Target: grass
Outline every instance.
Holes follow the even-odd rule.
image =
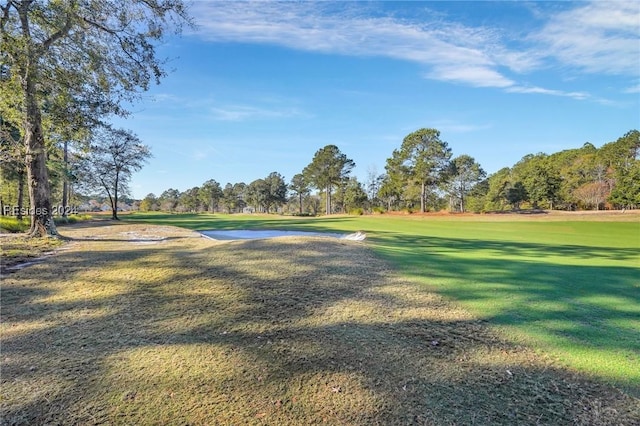
[[[2,338],[1,417],[6,424],[304,424],[633,424],[640,416],[638,400],[596,380],[574,372],[527,347],[506,340],[475,315],[397,273],[365,244],[318,238],[296,238],[218,243],[181,229],[130,222],[121,224],[106,221],[80,224],[64,229],[70,242],[66,250],[42,263],[6,276],[1,287],[2,321],[0,328]]]
[[[397,217],[383,216],[304,218],[240,215],[133,215],[127,219],[175,225],[193,229],[239,229],[274,228],[339,232],[368,231],[370,245],[378,255],[388,261],[404,275],[423,287],[455,301],[479,318],[487,321],[512,339],[557,357],[568,367],[622,387],[635,396],[640,396],[640,259],[640,218],[637,214],[505,216],[498,215],[449,217]]]
[[[23,233],[28,230],[30,225],[29,219],[18,220],[14,217],[9,217],[5,216],[0,218],[0,227],[2,232],[0,232],[0,273],[3,273],[18,265],[20,265],[40,259],[49,254],[63,245],[65,241],[55,238],[46,238],[38,239],[30,238]],[[69,216],[66,220],[57,216],[56,223],[59,227],[80,222],[91,220],[92,216],[84,214]]]
[[[9,233],[23,232],[29,229],[30,223],[29,219],[25,218],[19,221],[16,217],[8,216],[0,216],[0,232],[4,233],[8,232]]]
[[[30,218],[24,218],[20,220],[12,216],[0,216],[0,233],[18,233],[27,231],[30,226]],[[76,215],[71,215],[66,217],[56,216],[54,218],[55,225],[65,225],[93,219],[93,216],[86,214],[80,214]]]

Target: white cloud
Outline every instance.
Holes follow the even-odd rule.
[[[479,87],[493,87],[516,93],[533,93],[582,99],[596,99],[583,92],[569,92],[539,87],[529,87],[517,81],[520,74],[551,67],[549,59],[554,57],[561,67],[571,66],[587,72],[638,76],[639,71],[640,51],[639,31],[640,21],[640,3],[606,2],[580,3],[576,7],[551,15],[538,14],[537,18],[547,20],[540,28],[523,28],[520,35],[502,33],[500,29],[483,26],[465,26],[437,13],[409,20],[371,12],[367,6],[360,3],[223,1],[225,2],[195,2],[194,15],[199,23],[198,36],[217,42],[269,43],[299,50],[358,56],[382,56],[421,64],[428,69],[422,74],[427,78]],[[220,119],[234,120],[261,115],[261,111],[238,109],[216,111]]]
[[[579,100],[587,99],[591,97],[588,93],[582,92],[567,92],[558,90],[541,88],[541,87],[514,86],[513,86],[508,88],[507,87],[507,91],[512,93],[539,94],[568,97]]]
[[[539,33],[532,35],[532,39],[540,43],[548,56],[554,57],[563,64],[577,67],[591,73],[599,73],[637,76],[640,72],[640,2],[595,1],[552,16]]]
[[[418,63],[431,67],[428,77],[486,87],[504,87],[510,85],[509,80],[496,69],[502,65],[518,70],[529,69],[532,65],[532,58],[508,51],[499,45],[496,34],[483,28],[469,28],[452,22],[434,21],[416,23],[385,17],[360,16],[349,8],[329,12],[327,4],[306,2],[295,3],[259,2],[221,2],[209,3],[201,2],[196,4],[195,16],[198,20],[200,36],[213,41],[228,41],[277,44],[300,50],[359,56],[384,56]],[[497,62],[500,57],[503,64]]]
[[[623,93],[629,94],[633,94],[640,93],[640,83],[638,83],[633,86],[631,86],[623,90]]]
[[[304,113],[294,108],[282,109],[273,108],[273,109],[252,106],[244,105],[227,105],[229,106],[213,107],[210,110],[212,116],[215,120],[226,121],[243,121],[253,119],[272,119],[305,116]]]

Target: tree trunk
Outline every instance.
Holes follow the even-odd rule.
[[[301,191],[299,194],[299,212],[301,216],[303,212],[303,195]]]
[[[63,151],[64,173],[63,183],[62,204],[62,217],[66,218],[67,216],[69,193],[68,170],[68,141],[64,141]]]
[[[425,213],[426,196],[425,192],[426,190],[426,186],[424,181],[422,181],[421,186],[421,195],[420,199],[421,205],[420,209],[421,213]]]
[[[24,131],[28,187],[29,192],[31,225],[29,235],[36,237],[43,237],[49,235],[56,236],[57,232],[52,215],[52,208],[50,196],[49,178],[46,163],[46,153],[41,121],[41,113],[36,99],[34,78],[29,69],[23,79],[23,88],[25,92],[26,117]]]
[[[331,185],[327,185],[326,190],[326,203],[325,207],[326,211],[326,214],[329,215],[332,213],[331,210],[331,206],[332,202],[331,197]]]
[[[36,94],[36,82],[37,78],[36,71],[38,60],[38,56],[31,44],[31,37],[28,16],[29,3],[24,2],[20,4],[19,13],[23,35],[27,41],[27,48],[26,60],[19,65],[21,89],[24,95],[24,141],[25,145],[28,188],[30,201],[30,213],[31,223],[29,235],[35,237],[56,236],[57,232],[52,215],[48,170],[46,164],[46,150],[42,126],[42,117]]]
[[[17,216],[17,220],[22,220],[23,216],[24,200],[24,190],[25,176],[25,172],[23,169],[18,175],[18,181],[17,204],[17,209],[18,207]]]
[[[119,220],[118,215],[117,217],[118,199],[118,192],[119,176],[119,172],[116,172],[116,176],[114,188],[114,196],[112,202],[112,219],[115,220]]]

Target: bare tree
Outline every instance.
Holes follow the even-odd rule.
[[[135,134],[123,129],[114,129],[110,127],[102,127],[93,137],[90,153],[84,162],[83,171],[83,182],[90,189],[104,191],[109,199],[112,211],[112,219],[119,220],[117,215],[119,197],[126,192],[127,186],[133,173],[140,170],[151,155],[149,148],[141,142]]]

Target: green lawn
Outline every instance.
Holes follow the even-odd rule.
[[[216,229],[289,229],[340,232],[366,231],[368,235],[368,243],[378,255],[394,264],[402,274],[458,303],[478,317],[489,322],[512,339],[523,342],[544,353],[552,354],[568,366],[597,378],[622,386],[636,396],[640,395],[640,252],[640,222],[624,217],[602,220],[597,217],[552,217],[490,216],[442,217],[386,216],[299,218],[256,215],[196,215],[136,214],[125,217],[127,221],[138,221],[179,226],[195,230]]]

